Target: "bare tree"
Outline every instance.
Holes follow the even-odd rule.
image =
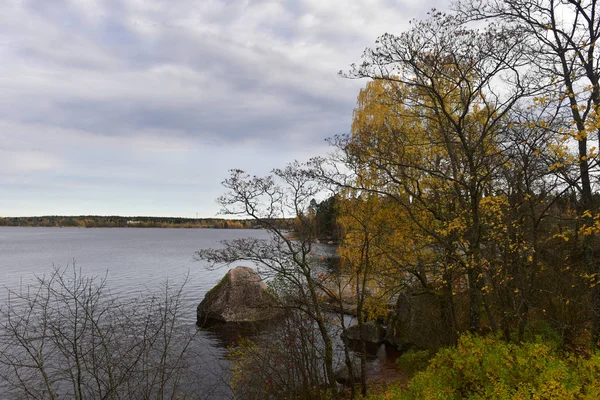
[[[324,282],[322,265],[315,251],[315,242],[314,215],[308,212],[311,201],[322,193],[322,187],[301,164],[296,162],[281,170],[274,170],[271,175],[264,177],[252,177],[240,170],[233,170],[230,177],[222,183],[229,191],[219,199],[224,215],[251,217],[257,224],[271,233],[269,241],[252,238],[224,241],[224,249],[208,249],[197,252],[198,257],[207,261],[213,266],[233,263],[242,260],[253,261],[264,276],[272,277],[278,283],[281,306],[295,309],[300,311],[316,324],[323,349],[322,364],[327,385],[332,395],[336,398],[338,390],[334,372],[333,342],[331,329],[331,317],[322,306],[322,300],[329,292]],[[294,220],[293,231],[287,229],[281,222],[286,219]]]
[[[234,362],[232,378],[232,385],[236,398],[243,399],[331,399],[329,392],[323,389],[325,383],[322,369],[323,363],[323,356],[320,333],[313,320],[304,313],[295,311],[289,313],[287,318],[273,325],[269,331],[254,340],[242,340],[237,348],[230,355]]]
[[[106,278],[87,278],[73,265],[73,269],[57,268],[50,275],[38,277],[36,283],[11,292],[5,305],[1,310],[0,341],[0,385],[4,396],[33,399],[149,399],[202,398],[193,388],[202,378],[189,350],[196,337],[196,333],[180,323],[183,295],[183,285],[174,288],[167,282],[160,293],[152,294],[130,301],[124,301],[111,295],[106,285]]]

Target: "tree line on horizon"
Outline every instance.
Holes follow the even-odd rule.
[[[89,215],[85,216],[47,216],[25,217],[0,217],[0,226],[43,227],[82,227],[89,228],[112,227],[124,228],[128,227],[133,228],[201,228],[224,229],[251,229],[260,228],[256,221],[245,219],[203,218],[165,217],[135,216],[102,216]],[[291,229],[293,225],[293,221],[287,221],[284,219],[280,219],[275,222],[283,228]]]

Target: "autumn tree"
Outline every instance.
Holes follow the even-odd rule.
[[[537,101],[553,103],[570,124],[570,128],[557,132],[564,140],[575,144],[576,156],[571,160],[578,168],[577,177],[568,181],[579,193],[581,203],[579,215],[583,223],[581,239],[583,257],[590,279],[593,312],[592,339],[596,346],[600,346],[600,287],[598,283],[600,268],[594,253],[597,237],[594,219],[599,207],[594,197],[595,174],[597,176],[597,147],[592,143],[600,141],[598,120],[597,116],[600,105],[600,54],[597,48],[597,41],[600,36],[600,22],[596,0],[541,0],[537,1],[513,0],[469,1],[458,1],[454,8],[465,20],[489,21],[503,25],[521,38],[523,45],[523,55],[528,59],[528,68],[540,76],[539,86],[545,92]],[[565,164],[557,164],[558,171]]]
[[[487,239],[485,251],[486,255],[488,283],[485,290],[493,300],[493,306],[506,340],[511,340],[512,331],[518,331],[518,340],[523,339],[530,309],[540,304],[534,299],[542,288],[539,281],[541,271],[551,268],[544,257],[545,247],[553,237],[553,224],[548,221],[553,216],[554,206],[564,192],[570,190],[550,169],[556,162],[554,149],[561,144],[554,137],[555,132],[562,127],[562,120],[555,114],[546,113],[539,109],[515,107],[508,115],[498,139],[504,161],[490,191],[482,201],[483,218]]]
[[[359,99],[352,135],[338,143],[348,155],[347,161],[360,164],[357,183],[360,187],[390,196],[412,214],[416,208],[438,223],[430,226],[420,223],[428,235],[436,239],[450,266],[464,271],[468,281],[470,306],[469,326],[472,331],[480,328],[482,306],[486,308],[490,325],[496,325],[481,290],[484,286],[482,245],[485,231],[481,217],[481,201],[503,162],[497,143],[497,138],[508,112],[531,89],[528,82],[517,73],[521,60],[519,39],[495,26],[483,32],[466,29],[461,20],[453,16],[434,12],[428,20],[414,22],[412,29],[398,36],[386,34],[379,38],[376,47],[365,51],[362,64],[353,67],[348,76],[355,78],[370,78],[384,83],[371,83]],[[508,89],[498,90],[495,85],[504,81],[513,83]],[[388,116],[382,118],[376,114],[383,110]],[[373,179],[378,183],[371,186],[365,183]],[[415,221],[424,221],[428,218],[414,218]]]
[[[340,194],[339,217],[338,222],[344,227],[344,234],[337,251],[340,256],[340,272],[346,281],[348,292],[344,297],[351,299],[356,306],[355,312],[357,324],[360,364],[359,374],[362,396],[367,395],[366,373],[367,343],[363,335],[365,323],[387,318],[388,309],[394,294],[398,291],[402,277],[402,271],[395,268],[397,261],[392,246],[403,245],[399,243],[406,236],[401,236],[397,225],[402,223],[397,217],[397,205],[380,197],[375,193],[347,189]],[[352,370],[353,366],[348,364],[348,369]]]

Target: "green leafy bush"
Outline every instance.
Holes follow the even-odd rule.
[[[432,356],[431,351],[427,350],[415,350],[411,349],[405,353],[400,356],[396,361],[397,365],[405,370],[411,374],[423,370],[427,367],[428,363]]]
[[[466,335],[461,338],[457,347],[441,349],[432,359],[427,369],[416,374],[406,390],[398,387],[389,391],[379,398],[386,399],[590,399],[600,399],[600,354],[585,358],[561,352],[552,344],[537,342],[518,344],[509,343],[490,337],[478,337]]]

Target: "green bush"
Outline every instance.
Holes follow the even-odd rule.
[[[396,361],[397,365],[411,374],[423,370],[427,367],[428,363],[432,356],[431,352],[428,350],[415,350],[411,349],[405,353],[400,356]]]
[[[380,398],[387,399],[600,399],[600,354],[594,355],[587,359],[560,352],[553,344],[535,342],[519,344],[512,344],[490,337],[478,337],[466,335],[461,338],[457,347],[441,349],[432,359],[427,369],[416,374],[406,390],[398,387],[389,391]]]

